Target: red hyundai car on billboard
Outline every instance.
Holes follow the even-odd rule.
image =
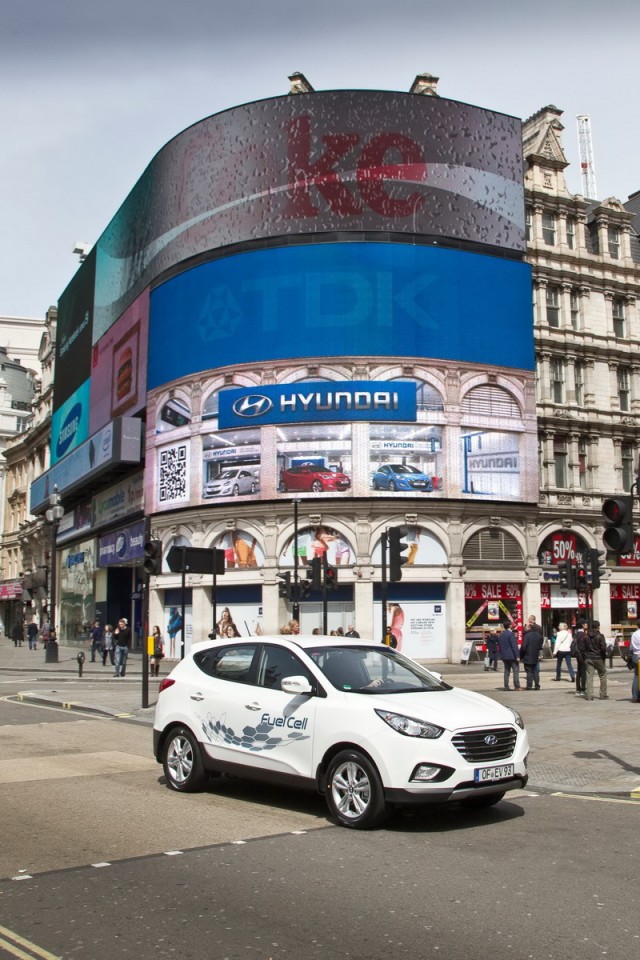
[[[343,473],[331,470],[314,463],[305,463],[282,470],[280,477],[281,492],[298,491],[321,492],[326,491],[345,491],[351,487],[351,479]]]

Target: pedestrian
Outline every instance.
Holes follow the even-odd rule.
[[[115,671],[114,676],[124,678],[126,673],[126,666],[131,640],[131,632],[126,618],[121,618],[114,632],[115,642]]]
[[[353,625],[349,625],[346,634],[345,632],[345,637],[350,638],[360,638],[360,634],[356,631]]]
[[[636,703],[640,702],[640,696],[638,670],[638,664],[640,661],[640,627],[638,627],[631,636],[629,651],[628,655],[634,667],[632,687],[632,701]]]
[[[23,640],[24,632],[22,623],[17,622],[12,629],[12,637],[15,647],[21,647]]]
[[[40,633],[40,637],[42,642],[45,649],[50,638],[50,630],[51,630],[49,621],[45,620],[42,625]]]
[[[577,626],[571,645],[570,651],[572,656],[576,658],[576,672],[575,676],[576,684],[575,696],[583,696],[586,691],[586,662],[583,655],[581,646],[578,645],[586,635],[586,622],[581,621]]]
[[[160,628],[158,625],[154,626],[152,631],[153,651],[150,661],[150,675],[157,677],[159,676],[160,663],[164,656],[164,644]]]
[[[96,662],[96,654],[102,655],[103,649],[103,630],[98,620],[95,620],[91,632],[91,662]]]
[[[498,641],[499,655],[503,662],[504,670],[504,690],[510,690],[509,683],[510,674],[513,673],[513,677],[514,689],[520,690],[519,667],[519,659],[520,653],[516,639],[514,634],[510,627],[509,621],[505,621],[502,632],[499,636]]]
[[[499,631],[496,629],[491,629],[488,635],[486,641],[488,661],[488,670],[497,671],[498,659],[498,641]]]
[[[289,628],[292,635],[300,635],[300,625],[298,619],[291,619],[288,623]]]
[[[534,620],[526,631],[525,631],[520,651],[520,657],[521,661],[524,665],[526,674],[526,689],[530,690],[533,688],[540,690],[540,657],[544,643],[544,639],[541,628],[536,624]]]
[[[30,650],[37,650],[38,627],[36,623],[32,620],[27,627],[27,633],[28,645]]]
[[[114,648],[115,642],[113,627],[111,624],[106,624],[105,627],[103,636],[102,659],[102,665],[106,667],[107,658],[109,658],[111,665],[114,666],[115,662]]]
[[[613,669],[613,659],[615,648],[616,638],[613,636],[609,636],[606,640],[606,654],[609,664],[609,669]]]
[[[562,666],[564,662],[570,678],[570,682],[575,682],[575,676],[571,660],[571,648],[573,637],[566,622],[561,622],[557,633],[555,639],[554,649],[553,653],[556,660],[556,675],[553,679],[555,683],[561,681]]]
[[[599,694],[600,700],[608,699],[607,690],[607,675],[605,662],[606,654],[606,641],[599,629],[599,621],[593,621],[591,628],[583,633],[579,642],[579,646],[586,665],[586,688],[585,699],[589,701],[593,700],[594,673],[598,672],[600,687]]]

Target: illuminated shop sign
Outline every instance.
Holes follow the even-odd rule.
[[[261,424],[364,420],[415,421],[417,414],[416,387],[413,383],[353,381],[327,383],[323,381],[261,387],[259,392],[246,389],[233,389],[220,391],[218,424],[221,429]]]
[[[52,415],[51,428],[51,465],[55,464],[73,450],[79,447],[89,436],[89,413],[90,379],[83,384]]]
[[[522,262],[438,247],[356,242],[281,247],[238,254],[199,265],[163,283],[151,292],[148,390],[186,376],[215,367],[251,362],[314,357],[416,357],[534,370],[530,266]]]
[[[142,558],[144,554],[144,522],[141,522],[99,538],[98,549],[98,563],[100,567],[121,563],[129,563]]]

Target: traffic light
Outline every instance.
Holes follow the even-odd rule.
[[[325,568],[325,587],[328,592],[337,589],[338,583],[338,572],[336,567],[328,564]]]
[[[576,590],[576,567],[573,566],[570,561],[562,560],[564,561],[558,561],[557,566],[560,586],[565,588],[568,590]]]
[[[407,552],[409,548],[407,543],[402,542],[403,537],[408,533],[408,527],[404,526],[397,526],[388,528],[389,564],[389,581],[396,582],[402,579],[402,565],[407,562]]]
[[[606,553],[593,548],[589,550],[589,564],[591,575],[591,583],[592,589],[597,589],[601,584],[602,577],[606,570]]]
[[[568,588],[569,561],[562,561],[558,561],[557,565],[559,577],[559,582],[561,587]]]
[[[577,590],[583,592],[588,589],[588,580],[587,569],[584,564],[578,564],[575,569],[576,579],[576,586]]]
[[[162,541],[158,540],[150,540],[144,544],[144,554],[145,558],[143,562],[143,569],[148,576],[160,574],[162,565]]]
[[[307,599],[310,593],[312,588],[312,583],[308,580],[301,580],[298,585],[299,593],[299,599]]]
[[[284,573],[278,573],[277,577],[283,581],[278,584],[278,594],[280,598],[291,600],[291,573],[288,571]]]
[[[307,576],[311,583],[311,589],[315,591],[322,591],[322,561],[320,557],[315,557],[310,560],[310,565],[307,571]]]
[[[625,495],[620,497],[608,498],[603,502],[602,511],[605,527],[603,535],[603,542],[609,552],[619,554],[633,553],[634,543],[633,516],[633,495]]]

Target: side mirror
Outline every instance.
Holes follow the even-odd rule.
[[[287,694],[296,695],[312,695],[312,687],[308,680],[303,676],[293,676],[285,678],[281,682],[281,690]]]

